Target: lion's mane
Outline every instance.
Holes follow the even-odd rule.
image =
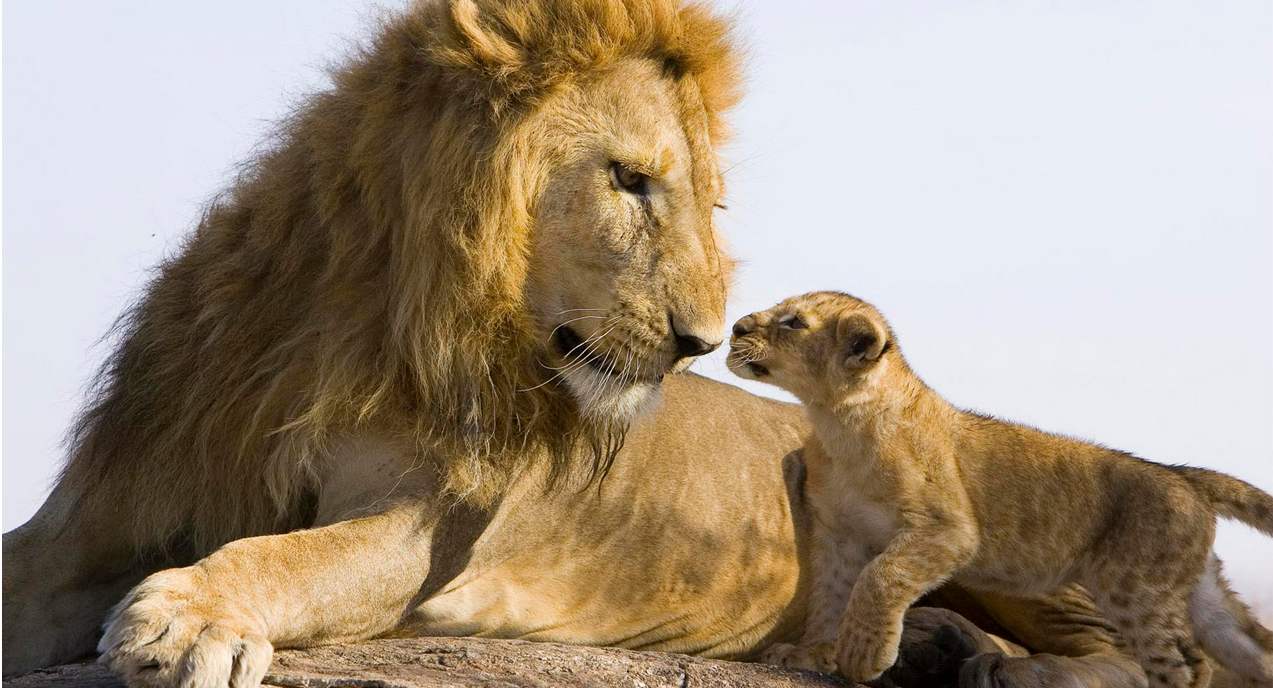
[[[195,556],[233,538],[305,526],[322,463],[335,437],[364,428],[386,432],[441,460],[441,480],[449,493],[484,503],[497,495],[508,477],[538,457],[559,470],[579,455],[603,453],[610,429],[584,425],[570,396],[539,384],[530,316],[523,297],[533,202],[545,180],[546,166],[526,140],[514,135],[519,120],[553,89],[627,57],[655,59],[706,111],[712,138],[723,137],[722,112],[736,100],[738,73],[725,22],[700,7],[667,0],[456,0],[422,3],[383,23],[376,38],[333,73],[333,88],[309,99],[281,125],[277,138],[208,209],[194,233],[158,270],[142,297],[117,325],[118,342],[71,434],[62,483],[115,510],[142,548],[182,546]]]

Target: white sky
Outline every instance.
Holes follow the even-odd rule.
[[[1264,0],[1041,3],[757,0],[737,3],[751,56],[748,96],[736,116],[724,227],[742,267],[733,293],[731,319],[806,289],[837,288],[871,299],[889,315],[914,366],[934,387],[958,404],[1093,439],[1163,462],[1186,462],[1223,469],[1273,491],[1273,4]],[[375,10],[336,0],[186,2],[9,0],[4,3],[3,524],[13,529],[38,508],[61,456],[57,445],[105,348],[94,344],[141,286],[149,268],[191,228],[199,210],[294,99],[325,84],[322,68],[366,28]],[[1273,607],[1273,543],[1240,526],[1224,525],[1216,546],[1250,601]],[[730,380],[719,353],[696,366],[703,373]]]

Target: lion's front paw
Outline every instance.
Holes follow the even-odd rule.
[[[100,660],[132,687],[159,688],[253,688],[259,685],[271,661],[272,646],[251,623],[206,603],[197,569],[187,568],[163,571],[150,576],[130,592],[107,619],[104,635],[99,643]]]
[[[835,651],[834,645],[824,642],[805,645],[795,645],[784,643],[778,643],[771,646],[762,653],[760,659],[764,663],[790,668],[828,673],[836,672]]]
[[[842,633],[837,643],[836,659],[841,675],[852,682],[864,682],[876,679],[892,666],[897,660],[900,637],[900,629],[852,628]]]

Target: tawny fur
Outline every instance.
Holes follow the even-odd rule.
[[[490,508],[517,482],[534,478],[546,494],[567,478],[602,475],[623,442],[628,425],[656,396],[662,376],[690,364],[675,338],[690,333],[706,347],[720,342],[730,262],[720,247],[712,215],[724,191],[716,151],[726,134],[722,115],[738,96],[738,61],[725,21],[699,6],[673,0],[432,0],[386,19],[368,45],[332,73],[332,89],[307,99],[281,127],[276,139],[209,208],[193,234],[162,266],[115,332],[118,341],[70,438],[68,461],[47,503],[30,523],[5,537],[5,671],[78,657],[93,647],[105,608],[156,568],[193,562],[236,539],[312,526],[330,493],[359,488],[339,484],[345,447],[356,437],[395,447],[400,470],[434,481],[420,513],[435,513],[433,502]],[[611,182],[613,165],[648,176],[649,193],[634,193]],[[564,326],[584,342],[566,352],[553,345]],[[176,612],[151,604],[153,615]]]
[[[334,88],[307,101],[284,123],[274,145],[247,168],[238,182],[212,204],[192,237],[159,270],[139,303],[119,322],[119,344],[75,430],[61,483],[80,486],[87,499],[130,504],[124,517],[140,546],[189,542],[201,553],[232,538],[300,526],[316,469],[335,434],[365,427],[388,429],[427,451],[448,457],[446,483],[451,492],[487,502],[531,456],[564,463],[579,445],[604,444],[610,428],[581,423],[572,399],[547,386],[536,357],[542,338],[525,300],[533,214],[553,161],[524,123],[548,98],[627,59],[650,60],[694,96],[682,108],[701,112],[713,140],[723,136],[722,112],[737,98],[737,64],[722,22],[701,9],[667,0],[635,2],[544,0],[531,2],[457,0],[453,3],[425,2],[386,23],[371,44],[333,74]]]
[[[1048,593],[1073,582],[1085,586],[1120,632],[1155,688],[1205,688],[1212,672],[1197,645],[1200,640],[1214,659],[1261,685],[1273,685],[1273,642],[1224,582],[1211,549],[1217,512],[1273,534],[1273,497],[1244,482],[1206,469],[1155,464],[1100,446],[954,408],[912,373],[886,320],[872,305],[838,292],[818,292],[788,299],[768,310],[744,317],[735,326],[729,365],[737,374],[781,386],[803,400],[815,429],[809,447],[811,500],[820,529],[814,572],[820,589],[801,645],[777,647],[767,655],[771,661],[823,669],[836,668],[853,681],[872,680],[895,663],[905,609],[948,578],[975,589],[1022,595]]]
[[[799,446],[801,411],[692,376],[660,377],[689,363],[669,346],[669,330],[720,338],[730,264],[713,230],[712,207],[722,192],[715,149],[724,135],[722,113],[736,96],[737,68],[723,20],[670,0],[456,0],[420,4],[385,23],[378,36],[334,75],[334,88],[306,102],[282,127],[277,141],[210,210],[195,234],[164,266],[120,329],[120,344],[76,433],[67,472],[33,520],[4,536],[4,669],[7,675],[83,657],[97,645],[109,607],[102,659],[132,686],[251,685],[261,681],[273,647],[303,647],[394,634],[468,634],[664,650],[718,657],[747,657],[796,626],[804,611],[807,567]],[[980,684],[1040,688],[1078,679],[1103,688],[1137,688],[1136,678],[1080,594],[994,601],[994,619],[1044,655],[993,658]],[[641,201],[612,187],[604,172],[610,154],[651,174],[656,191]],[[569,319],[605,371],[588,372],[551,350],[552,336]],[[610,477],[583,490],[581,482],[610,452],[627,439]],[[660,387],[664,399],[624,434],[626,423]]]

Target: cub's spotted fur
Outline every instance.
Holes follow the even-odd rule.
[[[922,595],[950,577],[967,586],[1018,595],[1045,593],[1071,582],[1085,585],[1121,632],[1155,688],[1205,687],[1212,672],[1198,644],[1214,659],[1261,686],[1273,685],[1273,634],[1260,626],[1228,587],[1212,550],[1215,514],[1243,521],[1273,536],[1273,497],[1242,481],[1205,469],[1154,464],[1121,452],[953,408],[910,370],[885,319],[873,306],[843,293],[819,292],[787,299],[771,309],[744,317],[734,326],[729,365],[736,374],[783,387],[804,401],[816,431],[807,448],[809,498],[816,518],[813,588],[808,623],[800,645],[775,645],[764,656],[770,662],[822,670],[837,669],[852,681],[875,679],[896,661],[904,611]]]

